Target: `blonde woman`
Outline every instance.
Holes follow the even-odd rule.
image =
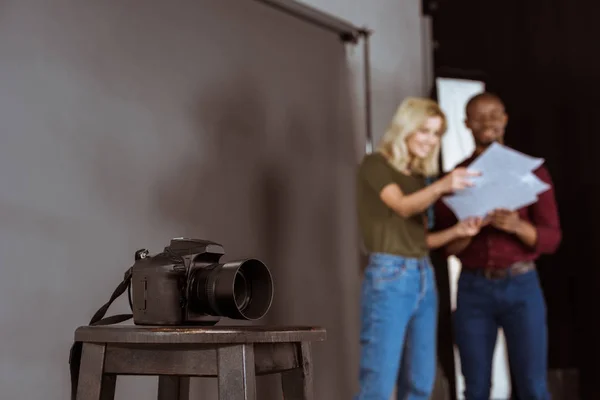
[[[443,231],[428,234],[426,210],[443,195],[473,185],[469,178],[477,173],[461,167],[426,187],[425,179],[438,175],[438,159],[441,137],[446,129],[446,118],[437,103],[429,99],[408,98],[399,107],[377,150],[363,159],[358,172],[358,209],[360,229],[365,247],[369,253],[369,264],[366,269],[362,289],[360,388],[355,400],[388,400],[397,384],[397,398],[406,400],[429,399],[435,378],[437,314],[438,300],[434,274],[428,254],[430,248],[440,247],[458,238],[473,236],[479,231],[480,220],[467,220]]]

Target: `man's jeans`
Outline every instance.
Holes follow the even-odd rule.
[[[546,308],[536,269],[520,275],[510,276],[502,279],[492,280],[472,272],[462,271],[458,282],[457,307],[454,318],[455,339],[459,350],[462,373],[465,379],[465,400],[490,400],[492,362],[499,327],[503,328],[511,367],[514,375],[513,392],[517,392],[520,399],[535,400],[550,400],[547,385],[547,339]]]
[[[366,270],[362,290],[362,325],[361,330],[360,391],[354,400],[389,400],[397,383],[397,398],[404,400],[424,400],[429,399],[434,383],[436,370],[436,340],[438,299],[434,273],[429,258],[418,259],[401,257],[381,253],[371,255],[369,265]]]

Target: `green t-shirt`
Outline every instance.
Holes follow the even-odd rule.
[[[428,254],[429,250],[426,243],[425,212],[414,215],[408,218],[403,218],[391,209],[380,199],[380,191],[389,184],[396,183],[406,196],[425,187],[425,177],[404,174],[392,167],[381,153],[374,153],[364,157],[358,172],[358,188],[357,198],[359,225],[362,238],[368,252],[384,253],[413,258],[419,258]]]

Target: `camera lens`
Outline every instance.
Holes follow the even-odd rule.
[[[261,261],[254,259],[235,261],[223,264],[214,264],[204,268],[200,267],[195,270],[191,278],[190,287],[189,306],[198,312],[213,316],[220,316],[235,319],[255,320],[261,318],[267,313],[271,306],[273,295],[273,283],[270,271]]]
[[[238,271],[235,277],[234,284],[234,294],[236,305],[240,310],[244,310],[247,306],[250,300],[251,294],[251,288],[248,283],[242,272]]]

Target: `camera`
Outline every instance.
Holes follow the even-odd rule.
[[[115,289],[108,302],[99,309],[91,319],[90,326],[118,324],[132,318],[135,325],[214,325],[223,317],[240,320],[256,320],[264,317],[271,307],[273,296],[273,282],[271,274],[266,265],[257,259],[247,259],[221,263],[224,250],[220,244],[200,239],[174,238],[162,253],[152,256],[148,250],[143,249],[136,251],[134,264],[125,273],[123,281]],[[71,399],[75,397],[78,385],[82,351],[82,342],[74,342],[70,350],[69,359],[71,379]],[[132,313],[104,317],[111,304],[127,290]]]
[[[161,254],[150,256],[149,251],[144,249],[136,251],[135,261],[131,269],[131,302],[134,325],[214,325],[222,317],[241,320],[256,320],[262,318],[270,309],[273,297],[273,282],[271,274],[266,265],[257,259],[247,259],[220,263],[221,257],[225,254],[224,249],[220,244],[206,240],[182,238],[174,238]]]

